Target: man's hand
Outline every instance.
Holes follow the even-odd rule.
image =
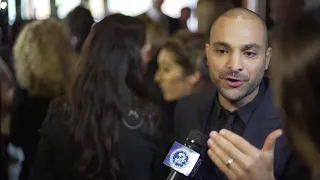
[[[210,137],[208,143],[209,148],[208,153],[211,159],[224,174],[231,180],[274,180],[273,168],[274,156],[274,149],[276,142],[277,138],[282,135],[282,130],[277,130],[272,132],[266,139],[263,148],[259,150],[244,139],[236,134],[230,131],[226,130],[222,130],[218,133],[214,131],[210,133]]]

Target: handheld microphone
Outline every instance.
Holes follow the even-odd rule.
[[[172,169],[171,172],[167,178],[167,180],[176,180],[181,179],[184,177],[194,177],[197,172],[200,166],[202,161],[200,157],[206,149],[206,144],[208,137],[198,130],[192,130],[186,139],[183,145],[175,141],[163,163]]]

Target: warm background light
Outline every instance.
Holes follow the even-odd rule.
[[[7,2],[1,2],[0,5],[1,10],[2,9],[6,9],[7,7]]]
[[[96,21],[100,21],[106,14],[106,10],[108,14],[116,13],[120,13],[131,16],[136,16],[141,14],[147,11],[152,5],[152,0],[92,0],[88,0],[85,7],[89,8],[95,20]],[[21,13],[22,19],[44,19],[50,17],[51,13],[50,0],[21,0]],[[180,10],[184,7],[190,7],[193,11],[190,18],[188,22],[188,26],[191,31],[195,31],[197,28],[197,20],[194,13],[195,7],[196,9],[197,0],[165,0],[163,5],[162,10],[166,15],[176,18],[180,18]],[[58,18],[62,19],[73,9],[77,6],[81,4],[82,0],[55,0],[57,11]],[[7,7],[9,6],[10,9],[9,14],[9,21],[11,25],[15,20],[16,13],[15,6],[15,0],[8,0],[8,5],[6,4],[0,3],[0,8]]]
[[[131,16],[136,16],[143,13],[148,10],[149,6],[150,8],[152,4],[152,0],[108,0],[108,7],[109,13],[120,13]]]

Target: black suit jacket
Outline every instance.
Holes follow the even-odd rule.
[[[176,107],[174,121],[174,129],[175,139],[182,144],[191,130],[196,129],[203,130],[207,121],[210,116],[211,108],[214,106],[217,90],[194,95],[184,98],[180,101],[178,103]],[[258,148],[261,149],[267,136],[273,131],[277,129],[282,128],[280,116],[279,115],[273,104],[273,100],[271,87],[269,87],[269,82],[265,79],[263,82],[267,85],[267,89],[262,100],[251,116],[244,132],[243,137],[253,145]],[[281,136],[277,141],[275,151],[274,174],[277,179],[310,179],[309,174],[289,148],[285,136]],[[197,176],[201,176],[199,172]],[[207,178],[202,180],[208,180]]]

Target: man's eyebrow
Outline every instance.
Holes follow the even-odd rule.
[[[225,42],[219,41],[212,43],[212,46],[222,46],[230,48],[231,46],[231,45]]]
[[[248,43],[250,44],[246,44],[242,46],[242,50],[257,49],[261,49],[261,46],[255,43]],[[213,43],[212,42],[212,46],[221,46],[229,48],[231,47],[231,45],[225,42],[221,41],[218,41]]]
[[[257,50],[261,49],[261,46],[255,43],[249,43],[251,44],[247,44],[242,47],[242,50],[257,49],[259,49]]]

